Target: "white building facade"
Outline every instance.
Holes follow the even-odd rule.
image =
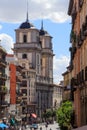
[[[14,54],[17,58],[18,60],[18,64],[22,66],[24,68],[22,76],[23,76],[22,82],[20,86],[22,93],[24,93],[22,100],[26,102],[27,104],[27,113],[35,112],[39,117],[41,117],[41,113],[45,110],[52,107],[53,89],[53,56],[54,56],[52,48],[52,38],[43,28],[43,22],[40,30],[36,28],[27,20],[25,22],[21,24],[19,28],[15,30],[16,34],[16,42],[14,45],[14,49],[13,47]]]

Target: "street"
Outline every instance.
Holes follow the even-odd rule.
[[[38,130],[56,130],[60,130],[60,129],[57,123],[52,124],[48,124],[48,127],[45,126],[45,123],[41,123],[43,124],[38,124]],[[30,128],[25,129],[28,130],[30,130]],[[41,128],[42,128],[43,129],[41,129]],[[33,129],[32,128],[32,130],[33,130]]]

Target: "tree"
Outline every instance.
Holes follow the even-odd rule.
[[[48,118],[52,117],[52,113],[51,109],[49,109],[45,111],[44,112],[42,115],[42,116],[45,120],[45,122]]]
[[[45,121],[53,122],[53,118],[56,118],[56,110],[51,109],[47,109],[47,110],[43,112],[42,117],[43,119],[44,117]]]
[[[62,103],[60,107],[58,108],[57,113],[57,121],[61,129],[61,130],[65,129],[64,130],[68,129],[67,130],[71,129],[71,119],[73,112],[73,107],[72,102],[68,101],[67,101],[63,103]]]

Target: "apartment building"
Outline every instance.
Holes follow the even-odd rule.
[[[64,82],[62,88],[63,86],[62,90],[63,88],[62,94],[63,92],[62,98],[63,102],[71,99],[71,87],[70,89],[71,83],[70,85],[71,76],[70,69],[68,65],[66,72],[65,71],[62,75],[64,78]]]
[[[5,72],[7,76],[6,84],[8,87],[8,93],[6,95],[6,99],[9,104],[8,111],[6,112],[10,115],[14,115],[16,116],[20,113],[21,113],[21,108],[19,107],[21,102],[21,100],[19,100],[21,94],[19,93],[21,93],[20,90],[20,85],[22,77],[21,75],[23,67],[22,69],[22,67],[17,65],[17,58],[12,54],[7,54],[6,57],[6,61],[7,65],[5,71]],[[8,116],[5,117],[9,118]],[[19,111],[20,108],[20,112]]]
[[[0,118],[1,118],[5,117],[3,116],[6,115],[8,104],[8,102],[7,102],[5,97],[7,93],[8,89],[6,85],[5,86],[5,82],[7,78],[7,77],[5,73],[5,69],[7,65],[6,61],[5,60],[7,52],[6,51],[1,45],[0,48]]]
[[[58,85],[54,84],[53,87],[53,109],[58,109],[59,108],[62,101],[63,93],[63,85]]]
[[[70,36],[71,47],[70,48],[71,57],[70,64],[70,70],[71,80],[70,78],[71,84],[71,90],[72,100],[74,104],[75,116],[75,125],[78,127],[87,124],[87,0],[70,0],[69,3],[68,13],[71,17],[72,23],[72,28]]]

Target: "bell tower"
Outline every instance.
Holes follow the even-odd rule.
[[[26,102],[27,106],[27,109],[29,113],[34,112],[40,117],[41,117],[42,112],[47,109],[52,107],[52,95],[53,77],[53,56],[54,56],[52,48],[52,38],[47,31],[44,30],[43,25],[43,19],[42,21],[40,30],[38,29],[31,23],[30,22],[28,18],[28,9],[27,10],[26,21],[20,24],[19,28],[15,30],[16,36],[16,41],[14,45],[14,53],[18,59],[18,64],[24,68],[22,71],[23,71],[23,77],[21,86],[21,90],[23,94],[22,96],[22,100]],[[26,6],[28,7],[28,5]]]

